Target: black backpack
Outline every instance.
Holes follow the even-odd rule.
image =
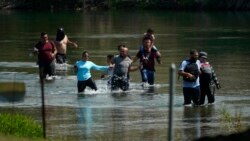
[[[195,76],[195,77],[191,79],[192,78],[183,77],[183,81],[184,80],[188,82],[195,82],[197,79],[199,75],[199,72],[198,65],[196,64],[197,63],[190,60],[186,60],[188,63],[185,68],[184,71],[185,72],[190,73]]]

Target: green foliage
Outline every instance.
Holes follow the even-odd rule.
[[[220,112],[221,112],[221,117],[220,117],[222,125],[223,130],[225,130],[234,133],[238,133],[244,130],[243,126],[241,120],[242,122],[242,116],[241,112],[236,112],[234,117],[225,109],[227,108],[222,108]]]
[[[20,137],[40,138],[44,135],[42,133],[42,128],[40,124],[36,123],[31,117],[24,116],[19,114],[0,114],[0,133],[7,135],[12,135]]]

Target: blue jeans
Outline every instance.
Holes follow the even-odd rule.
[[[142,82],[147,82],[151,85],[155,84],[154,83],[154,76],[155,78],[154,74],[155,72],[150,70],[144,69],[143,70],[142,68],[141,73]]]

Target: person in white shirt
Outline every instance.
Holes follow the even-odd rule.
[[[181,76],[183,76],[183,88],[184,102],[184,106],[191,106],[191,101],[193,101],[194,105],[199,105],[200,89],[199,77],[200,73],[200,67],[201,65],[199,59],[198,61],[199,54],[197,50],[191,50],[189,59],[182,61],[182,63],[180,65],[178,73]]]

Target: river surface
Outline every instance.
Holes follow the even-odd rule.
[[[169,88],[169,68],[172,62],[178,67],[181,61],[187,58],[190,50],[194,48],[199,50],[208,52],[209,61],[213,66],[221,84],[222,88],[216,91],[216,103],[212,105],[207,105],[200,107],[183,107],[182,80],[177,80],[174,98],[173,118],[174,140],[186,141],[205,136],[214,136],[220,134],[228,134],[236,130],[233,126],[223,120],[222,110],[228,111],[232,117],[240,115],[240,123],[243,128],[248,128],[250,124],[250,77],[249,73],[250,67],[250,13],[245,12],[215,12],[208,13],[149,11],[94,11],[71,12],[0,11],[0,49],[0,82],[16,81],[25,83],[26,89],[24,97],[16,101],[9,101],[3,98],[0,99],[0,108],[2,112],[19,112],[33,117],[41,123],[41,98],[40,85],[38,77],[38,68],[36,64],[36,57],[30,54],[34,45],[40,39],[40,32],[44,31],[48,33],[51,40],[55,39],[57,27],[63,27],[71,40],[78,42],[79,48],[68,47],[69,70],[58,75],[55,80],[45,83],[46,125],[46,135],[48,139],[71,140],[93,140],[156,141],[166,141],[168,136]],[[72,68],[76,60],[81,59],[81,53],[85,50],[89,51],[91,61],[99,65],[106,65],[106,54],[118,54],[117,45],[124,42],[129,48],[129,54],[134,57],[141,43],[142,35],[149,28],[154,29],[156,38],[155,44],[162,54],[162,65],[156,65],[156,82],[154,86],[142,88],[139,72],[131,72],[130,90],[126,92],[117,91],[112,93],[107,87],[106,81],[100,79],[101,72],[92,71],[93,78],[98,86],[98,91],[87,89],[84,94],[77,94],[76,77]]]

